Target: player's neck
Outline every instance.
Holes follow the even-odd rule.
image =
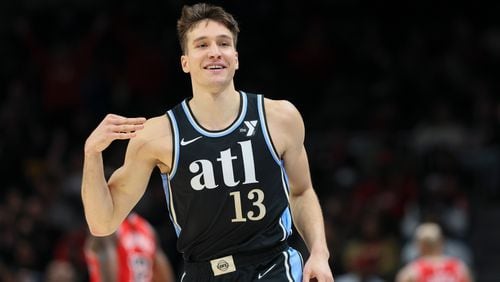
[[[241,101],[239,93],[233,87],[229,87],[224,90],[219,92],[215,91],[212,92],[208,91],[193,91],[193,97],[189,102],[189,106],[197,121],[205,128],[211,130],[221,130],[231,125],[238,115]]]

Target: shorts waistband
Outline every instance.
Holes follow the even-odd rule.
[[[212,263],[217,261],[231,256],[237,270],[240,266],[253,265],[271,258],[284,251],[288,249],[288,245],[286,241],[277,244],[277,245],[264,249],[253,251],[241,253],[230,254],[223,256],[219,258],[215,258],[209,261],[184,261],[184,266],[187,270],[195,268],[199,270],[203,269],[211,271],[212,267]]]

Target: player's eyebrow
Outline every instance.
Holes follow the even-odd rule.
[[[216,36],[216,39],[223,39],[232,40],[232,37],[228,35],[224,34]],[[198,37],[194,39],[193,40],[194,43],[201,41],[202,41],[208,38],[207,36],[201,36],[199,37]]]

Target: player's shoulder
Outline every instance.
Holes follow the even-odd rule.
[[[160,115],[147,119],[144,125],[144,129],[138,132],[138,136],[143,138],[147,140],[150,139],[155,139],[162,136],[169,136],[171,133],[170,126],[170,122],[166,115]]]
[[[264,98],[264,105],[266,109],[266,110],[270,110],[289,111],[298,111],[294,104],[288,100],[278,100],[265,97]]]
[[[127,157],[136,160],[140,159],[150,164],[153,164],[159,167],[162,173],[168,172],[170,169],[168,164],[171,164],[172,150],[172,132],[168,118],[165,116],[158,116],[147,119],[142,130],[137,131],[137,135],[130,139],[127,149]]]
[[[157,116],[155,116],[150,118],[146,120],[146,125],[152,126],[152,127],[168,125],[169,124],[169,120],[165,114]]]
[[[170,150],[170,141],[172,137],[169,120],[166,116],[158,116],[147,119],[142,130],[137,131],[137,135],[130,140],[129,147],[130,149],[140,151],[143,158],[150,159],[156,159],[160,156],[166,155],[165,150]]]
[[[296,106],[291,102],[287,100],[276,100],[268,98],[264,98],[264,104],[266,115],[270,116],[271,118],[275,118],[282,122],[293,122],[294,120],[301,119],[300,113]]]

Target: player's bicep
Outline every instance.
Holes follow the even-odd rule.
[[[152,171],[155,166],[154,160],[147,151],[147,149],[140,140],[135,141],[131,141],[128,146],[124,164],[112,174],[108,182],[109,189],[112,196],[115,216],[114,218],[121,222],[128,214],[135,205],[140,199],[144,193],[149,181]]]
[[[119,214],[123,220],[133,207],[140,199],[144,193],[148,183],[153,167],[143,165],[139,162],[135,162],[123,166],[116,170],[110,178],[108,184],[113,201],[115,212]]]
[[[291,151],[287,151],[283,156],[285,167],[287,173],[290,186],[292,194],[300,194],[312,186],[310,175],[307,154],[303,145],[298,149]]]
[[[293,194],[300,194],[312,186],[309,169],[308,158],[304,144],[305,130],[303,122],[299,112],[292,104],[291,106],[289,115],[289,119],[286,120],[284,128],[286,129],[286,148],[284,152],[283,157],[291,188]]]
[[[292,103],[282,100],[280,101],[265,99],[266,117],[272,141],[283,161],[288,178],[292,195],[299,195],[306,190],[311,187],[309,168],[306,151],[304,147],[305,129],[302,118],[298,110]]]

